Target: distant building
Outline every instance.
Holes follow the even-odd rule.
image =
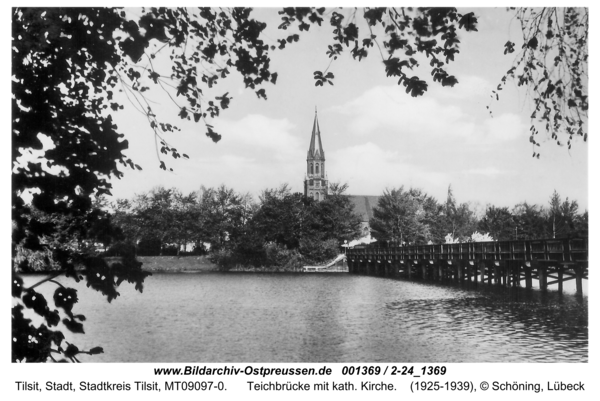
[[[315,108],[315,115],[310,145],[307,155],[307,168],[304,180],[304,195],[319,201],[323,200],[328,195],[328,179],[325,170],[325,156],[322,144],[320,130],[317,115],[317,111]]]
[[[349,195],[349,197],[352,202],[354,206],[354,211],[361,216],[361,228],[363,236],[370,234],[370,229],[369,222],[373,215],[373,208],[376,207],[380,196],[370,196],[372,195],[365,196],[353,195]]]

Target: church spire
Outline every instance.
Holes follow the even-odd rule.
[[[314,120],[312,133],[311,140],[308,152],[308,158],[314,158],[316,157],[324,159],[324,153],[322,144],[320,131],[317,114],[317,108],[315,105],[315,116]]]
[[[325,156],[322,144],[320,130],[317,113],[317,109],[315,106],[315,114],[310,144],[307,157],[307,167],[304,182],[304,195],[317,201],[323,200],[328,194],[328,181],[325,168]]]

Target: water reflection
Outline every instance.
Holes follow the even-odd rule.
[[[587,302],[572,296],[561,296],[514,288],[501,288],[484,291],[478,291],[470,296],[430,300],[404,300],[388,303],[387,307],[393,312],[387,317],[402,319],[402,323],[409,332],[418,332],[432,342],[462,343],[469,342],[473,345],[472,359],[479,361],[493,361],[497,357],[502,361],[587,361],[588,334],[587,321]],[[440,360],[454,359],[452,353],[448,353]]]
[[[157,274],[149,278],[143,294],[136,293],[129,285],[119,289],[122,296],[111,304],[106,303],[101,296],[79,285],[81,302],[76,309],[87,316],[85,336],[69,334],[67,339],[84,349],[102,344],[106,354],[88,358],[87,361],[160,362],[426,362],[582,362],[588,359],[587,298],[511,288],[483,287],[475,289],[344,274],[214,274]],[[50,294],[54,289],[42,289]]]

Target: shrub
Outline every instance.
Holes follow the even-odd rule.
[[[123,257],[137,254],[136,253],[136,249],[134,244],[130,242],[126,241],[119,241],[114,244],[102,255],[106,257],[119,256]]]

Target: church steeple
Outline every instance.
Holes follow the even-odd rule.
[[[314,120],[312,133],[311,140],[308,152],[308,158],[317,158],[320,156],[324,159],[325,157],[321,140],[321,136],[320,131],[317,114],[317,110],[315,106],[315,116]]]
[[[316,106],[315,108],[315,114],[311,139],[307,155],[307,168],[304,183],[304,195],[319,201],[325,198],[328,193],[328,182],[325,170],[325,155],[322,144]]]

